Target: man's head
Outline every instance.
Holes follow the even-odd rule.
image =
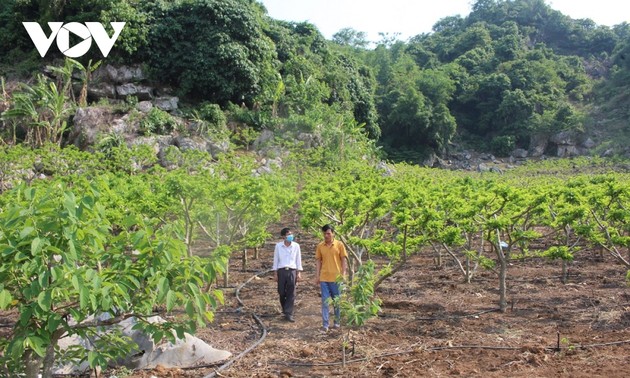
[[[331,242],[333,240],[334,236],[334,231],[331,225],[327,224],[322,227],[322,231],[324,236],[324,240],[327,242]]]
[[[281,237],[287,242],[292,242],[294,237],[290,228],[283,228],[281,231]]]

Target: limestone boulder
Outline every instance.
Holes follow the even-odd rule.
[[[75,145],[80,149],[84,150],[94,145],[98,140],[101,135],[111,133],[113,124],[116,117],[111,108],[105,107],[86,107],[84,108],[78,108],[73,118],[73,124],[68,137],[68,142]]]

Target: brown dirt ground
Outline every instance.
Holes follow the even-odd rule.
[[[260,250],[260,259],[254,260],[251,251],[248,269],[242,270],[241,253],[237,253],[230,262],[231,286],[224,289],[226,304],[217,310],[215,321],[206,328],[198,330],[197,335],[216,348],[228,350],[236,357],[257,342],[263,333],[251,314],[257,313],[268,333],[262,342],[227,368],[220,371],[217,377],[431,377],[454,376],[477,377],[627,377],[630,365],[630,288],[625,282],[625,268],[608,256],[585,250],[570,264],[568,284],[560,282],[560,262],[533,258],[513,261],[508,270],[508,309],[506,313],[498,313],[498,282],[495,272],[478,271],[471,284],[464,284],[455,264],[448,260],[438,269],[430,250],[411,256],[406,266],[382,284],[377,292],[383,303],[381,314],[362,327],[321,333],[320,299],[318,289],[313,282],[315,240],[298,236],[297,241],[301,244],[304,269],[303,281],[299,284],[295,323],[285,322],[281,316],[275,283],[270,273],[253,279],[239,291],[245,307],[240,307],[235,296],[236,288],[256,274],[271,269],[273,257],[273,241]],[[132,372],[108,369],[100,377],[163,378],[203,377],[217,370],[218,366],[186,369],[157,368],[152,370]],[[346,366],[342,365],[342,335],[349,335],[350,340]],[[0,325],[11,321],[6,312],[0,315]],[[9,328],[1,327],[0,336],[8,334]]]
[[[246,270],[242,269],[240,254],[234,256],[230,265],[232,286],[225,289],[226,305],[217,311],[215,322],[196,334],[216,348],[225,349],[237,356],[260,339],[261,331],[251,314],[257,313],[269,333],[261,344],[216,375],[226,377],[431,377],[454,376],[479,377],[627,377],[630,366],[630,289],[625,282],[625,269],[610,257],[584,251],[570,265],[568,284],[560,282],[561,263],[535,258],[511,262],[508,273],[508,309],[506,313],[498,312],[498,288],[496,274],[490,271],[479,271],[471,284],[464,284],[455,265],[447,260],[442,268],[437,268],[430,252],[413,255],[405,267],[383,283],[377,292],[383,303],[381,314],[362,327],[321,334],[320,298],[317,287],[313,284],[315,240],[298,237],[302,250],[304,270],[303,279],[298,288],[295,323],[285,322],[281,316],[275,285],[271,273],[256,278],[242,288],[239,294],[246,307],[240,309],[235,297],[235,288],[257,273],[265,271],[272,266],[273,243],[269,243],[262,249],[259,260],[251,260]],[[202,377],[213,372],[219,366],[190,369],[158,369],[134,373],[134,378],[163,377]],[[346,366],[342,366],[342,332],[351,338]]]

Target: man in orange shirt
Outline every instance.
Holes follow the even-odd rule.
[[[321,228],[324,236],[324,241],[318,244],[316,251],[316,284],[319,284],[321,289],[323,332],[328,331],[329,325],[329,298],[334,299],[340,295],[339,285],[336,281],[339,276],[346,276],[347,266],[347,252],[343,243],[334,239],[334,231],[330,225],[326,225]],[[340,307],[334,306],[335,317],[334,322],[334,328],[340,328]]]

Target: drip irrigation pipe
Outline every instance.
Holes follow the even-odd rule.
[[[255,342],[242,352],[222,365],[213,372],[203,377],[204,378],[215,378],[222,371],[228,368],[237,361],[253,350],[255,348],[266,338],[268,332],[267,329],[259,317],[254,313],[251,314],[261,331],[261,337]],[[245,307],[244,304],[239,295],[241,289],[255,278],[266,274],[272,271],[272,269],[268,269],[268,270],[255,274],[246,281],[236,288],[235,295],[240,307]]]
[[[460,349],[474,349],[497,350],[526,350],[526,347],[509,347],[493,346],[471,345],[461,345],[459,346],[449,346],[424,348],[425,351],[438,351]],[[280,361],[268,361],[272,364],[295,367],[319,367],[343,365],[344,362],[340,361],[327,363],[295,363]],[[561,346],[559,350],[584,349],[599,347],[614,346],[625,344],[629,344],[630,340],[619,341],[606,343],[591,344],[568,346]],[[379,355],[357,359],[347,360],[345,362],[346,364],[351,363],[363,362],[375,359],[392,356],[408,354],[413,352],[417,349],[409,349],[404,351],[384,353]],[[545,347],[544,350],[553,351],[559,351],[557,347]]]

